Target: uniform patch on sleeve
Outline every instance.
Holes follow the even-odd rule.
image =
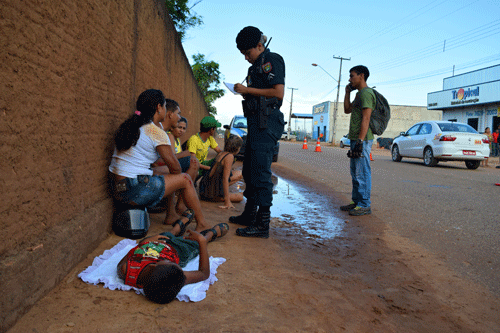
[[[272,66],[270,62],[268,62],[264,64],[263,63],[262,68],[265,73],[268,73],[272,70]]]

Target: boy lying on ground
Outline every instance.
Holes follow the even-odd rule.
[[[168,232],[145,238],[138,243],[117,265],[118,276],[128,285],[143,289],[145,296],[150,300],[157,303],[164,304],[171,302],[177,295],[184,285],[195,283],[206,280],[210,275],[210,266],[207,248],[207,243],[227,234],[229,227],[226,223],[221,223],[212,228],[199,232],[189,230],[184,238],[178,236],[181,232],[181,227],[177,225],[172,229],[172,233]],[[183,271],[182,268],[192,259],[199,255],[199,271]]]

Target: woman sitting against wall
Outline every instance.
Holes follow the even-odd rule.
[[[109,168],[111,179],[111,188],[114,198],[119,202],[127,205],[152,207],[156,205],[164,198],[179,190],[186,206],[193,211],[197,222],[196,231],[200,231],[210,228],[202,213],[201,208],[193,182],[190,176],[181,172],[181,167],[171,148],[171,143],[165,131],[161,128],[159,123],[167,119],[176,125],[180,117],[180,109],[172,111],[166,109],[165,97],[160,90],[149,89],[140,94],[136,104],[137,110],[125,122],[121,124],[115,136],[115,148]],[[167,215],[164,223],[180,227],[180,234],[184,233],[186,226],[191,222],[193,215],[186,215],[183,220]],[[154,175],[151,167],[160,157],[168,168],[169,174]]]

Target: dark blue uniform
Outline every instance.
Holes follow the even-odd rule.
[[[243,195],[249,200],[254,201],[257,206],[272,206],[272,192],[273,184],[271,178],[271,165],[275,147],[283,132],[285,124],[283,114],[279,109],[282,103],[282,101],[275,98],[273,103],[269,106],[267,111],[268,115],[267,118],[261,118],[262,114],[267,112],[262,107],[256,112],[247,116],[248,130],[243,167],[242,171],[244,180],[247,185]],[[264,89],[272,88],[275,84],[285,84],[285,66],[283,58],[279,54],[273,53],[266,49],[252,65],[248,71],[247,83],[248,87]],[[260,97],[248,96],[247,100],[253,99],[258,100]]]

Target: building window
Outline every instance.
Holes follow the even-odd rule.
[[[469,125],[475,129],[476,131],[478,130],[478,126],[479,118],[469,118],[467,121],[468,125]]]
[[[492,123],[491,133],[492,131],[493,133],[496,129],[500,128],[500,117],[496,116],[493,116]]]

